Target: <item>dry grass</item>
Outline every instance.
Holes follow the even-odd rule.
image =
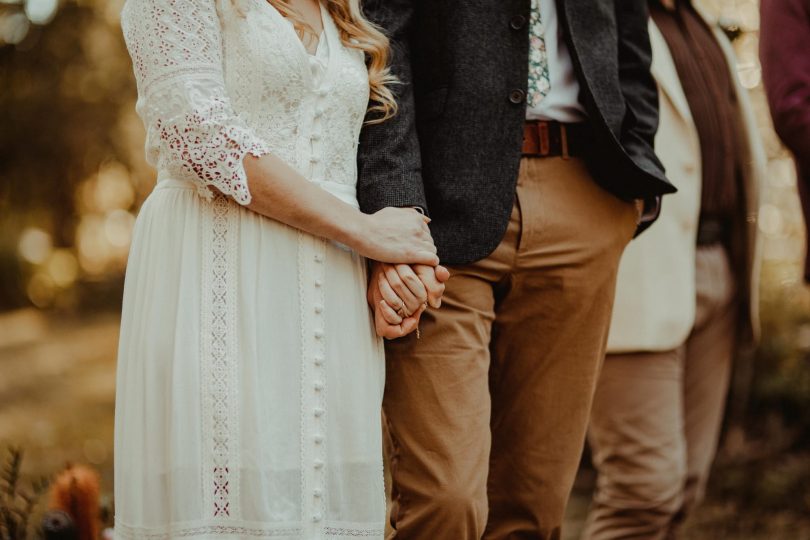
[[[0,315],[0,447],[15,444],[25,449],[24,474],[36,476],[52,474],[62,469],[66,463],[88,463],[98,468],[102,476],[104,492],[112,492],[112,450],[115,371],[115,354],[118,332],[118,317],[111,314],[80,320],[63,317],[48,318],[32,310]]]

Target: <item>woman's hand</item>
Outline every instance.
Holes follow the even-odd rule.
[[[428,227],[429,219],[413,209],[393,208],[389,206],[371,215],[363,215],[358,229],[350,245],[360,254],[372,260],[394,264],[401,263],[437,266],[439,262],[437,251]]]

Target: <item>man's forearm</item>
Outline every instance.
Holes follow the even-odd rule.
[[[391,71],[401,82],[393,87],[399,109],[397,115],[384,123],[365,126],[361,134],[358,156],[358,199],[363,212],[372,213],[386,206],[417,207],[427,213],[427,206],[421,172],[421,156],[416,126],[414,96],[411,72],[409,38],[414,9],[411,0],[368,0],[364,6],[364,11],[369,20],[380,26],[391,41]]]

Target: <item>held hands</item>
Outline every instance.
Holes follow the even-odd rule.
[[[387,207],[371,215],[364,215],[355,249],[367,258],[374,260],[367,298],[374,311],[376,332],[382,337],[392,339],[405,336],[417,329],[420,317],[429,304],[433,308],[439,307],[449,273],[447,269],[439,265],[439,259],[428,225],[431,220],[414,209]]]
[[[389,339],[402,337],[416,330],[422,314],[428,306],[435,308],[440,307],[446,281],[451,276],[445,267],[420,264],[411,265],[405,264],[390,264],[374,262],[367,297],[369,303],[374,310],[375,328],[379,336]]]

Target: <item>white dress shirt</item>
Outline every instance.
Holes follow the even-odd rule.
[[[579,101],[579,83],[575,75],[569,51],[564,40],[554,0],[540,0],[540,13],[545,31],[544,37],[547,53],[549,71],[550,89],[548,93],[537,107],[528,106],[526,118],[530,120],[550,120],[568,123],[581,122],[586,119],[585,109]]]

